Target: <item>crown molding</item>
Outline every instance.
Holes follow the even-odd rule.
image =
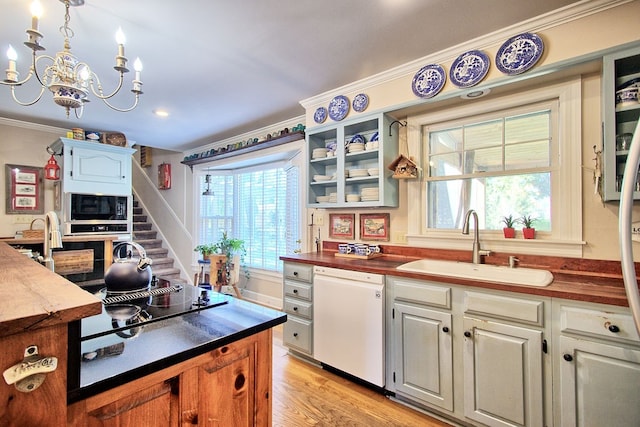
[[[45,132],[52,133],[58,133],[64,136],[69,129],[57,127],[46,125],[30,122],[2,117],[0,117],[0,125],[3,125],[25,129]]]
[[[407,76],[411,76],[425,64],[436,64],[452,62],[460,53],[473,49],[484,49],[501,44],[510,37],[523,32],[533,32],[542,31],[610,9],[637,0],[585,0],[547,13],[482,36],[406,63],[374,75],[300,101],[301,105],[307,110],[314,105],[325,104],[337,94],[355,93]]]

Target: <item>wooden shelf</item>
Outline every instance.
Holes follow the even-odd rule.
[[[205,163],[235,156],[248,153],[255,151],[273,147],[295,141],[306,138],[304,131],[298,131],[289,133],[270,139],[265,140],[251,145],[236,149],[219,153],[205,157],[201,157],[190,160],[184,160],[180,162],[186,165],[193,169],[193,165]]]

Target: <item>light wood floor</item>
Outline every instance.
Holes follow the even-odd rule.
[[[287,350],[282,344],[282,325],[274,328],[273,365],[273,427],[325,426],[329,427],[348,426],[361,427],[394,426],[449,427],[450,425],[428,417],[390,400],[383,395],[288,355]]]

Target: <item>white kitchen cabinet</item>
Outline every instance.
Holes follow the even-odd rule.
[[[411,400],[441,408],[453,412],[453,358],[452,335],[451,292],[449,287],[436,284],[416,283],[415,281],[389,277],[387,283],[392,293],[391,318],[391,326],[389,342],[393,354],[390,354],[388,368],[391,374],[387,383],[391,385],[397,396],[405,396]]]
[[[110,195],[131,195],[131,182],[132,153],[136,150],[129,148],[65,138],[60,138],[50,146],[57,153],[62,153],[62,159],[61,166],[62,170],[61,179],[64,193],[77,193],[92,194],[97,192]]]
[[[398,399],[458,420],[464,423],[481,426],[550,426],[552,419],[551,405],[552,401],[551,361],[547,352],[547,338],[550,328],[550,299],[490,291],[480,291],[465,287],[427,281],[387,276],[387,295],[392,304],[388,311],[388,366],[391,383],[388,387]]]
[[[391,178],[392,172],[386,168],[398,155],[398,128],[390,128],[393,119],[383,114],[376,114],[335,124],[320,126],[306,131],[308,166],[307,206],[317,208],[372,207],[396,207],[398,203],[398,180]],[[354,135],[362,135],[368,143],[376,134],[378,139],[377,148],[370,147],[356,152],[350,152],[345,143],[350,141]],[[314,157],[314,150],[325,148],[334,143],[336,148],[330,157]],[[347,195],[364,196],[368,200],[347,201]],[[373,194],[379,196],[374,200],[369,196]],[[368,174],[374,170],[377,169],[377,174]],[[357,170],[359,176],[353,176]]]
[[[640,425],[640,341],[627,308],[563,301],[559,300],[554,306],[559,349],[554,358],[555,372],[559,379],[556,386],[556,425],[564,427],[601,427],[624,427]]]
[[[603,193],[605,201],[614,201],[620,199],[620,184],[628,152],[628,147],[617,147],[616,136],[633,132],[640,117],[640,103],[623,103],[616,106],[616,89],[634,80],[640,82],[640,45],[632,48],[604,56],[603,61],[602,86],[603,145],[604,167]],[[640,199],[640,191],[634,191],[634,199]]]
[[[283,328],[283,343],[292,350],[303,354],[307,356],[313,356],[313,306],[312,302],[313,270],[313,266],[309,265],[287,262],[285,262],[283,270],[284,282],[284,296],[283,307],[288,316]]]

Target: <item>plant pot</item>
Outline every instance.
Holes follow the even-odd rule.
[[[225,263],[227,258],[226,255],[220,254],[210,254],[206,257],[209,259],[212,266],[216,266],[219,263]]]
[[[522,230],[524,239],[534,239],[535,237],[535,228],[523,228]]]
[[[515,238],[515,230],[514,228],[506,227],[504,228],[503,229],[504,237],[507,238]]]

